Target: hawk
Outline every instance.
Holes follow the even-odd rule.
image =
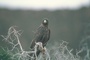
[[[48,27],[48,20],[46,19],[44,19],[41,24],[38,28],[35,33],[34,39],[32,40],[30,48],[33,49],[35,45],[35,42],[41,42],[44,48],[44,45],[45,47],[50,37],[50,29]],[[39,50],[36,52],[37,56],[38,56],[40,52],[40,50]]]

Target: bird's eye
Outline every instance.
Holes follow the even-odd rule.
[[[46,19],[45,21],[44,19],[44,23],[47,23]]]

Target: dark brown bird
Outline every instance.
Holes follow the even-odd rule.
[[[31,44],[30,48],[33,49],[35,45],[35,42],[42,42],[43,47],[46,46],[47,43],[50,37],[50,29],[48,29],[48,20],[46,19],[44,19],[38,29],[36,30],[34,38],[31,43]],[[40,51],[39,49],[37,52],[37,57],[39,55]]]

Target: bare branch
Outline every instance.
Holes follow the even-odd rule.
[[[20,29],[19,31],[14,28],[18,28],[15,26],[13,26],[8,29],[8,33],[6,37],[2,35],[1,35],[4,39],[3,40],[7,42],[11,47],[11,49],[7,49],[8,54],[11,55],[11,59],[15,60],[13,59],[22,60],[27,60],[31,59],[31,60],[35,59],[38,60],[38,58],[36,54],[38,45],[40,47],[38,48],[42,51],[44,49],[41,42],[36,42],[36,44],[33,51],[25,51],[22,47],[19,37],[21,34],[22,33],[18,33],[22,31]],[[32,56],[30,56],[30,54],[35,54]],[[46,53],[45,51],[44,53]],[[41,53],[42,53],[42,52],[41,51]],[[48,53],[48,55],[49,55],[49,54]],[[35,56],[34,57],[34,55],[35,55]],[[49,60],[50,60],[50,59],[49,58]]]

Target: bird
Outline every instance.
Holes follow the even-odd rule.
[[[31,49],[35,49],[34,48],[36,42],[41,42],[43,47],[45,47],[50,38],[50,29],[48,27],[48,23],[49,25],[48,19],[44,19],[41,23],[39,27],[36,29],[35,34],[30,46]],[[36,55],[38,56],[40,54],[40,50],[37,50]]]

